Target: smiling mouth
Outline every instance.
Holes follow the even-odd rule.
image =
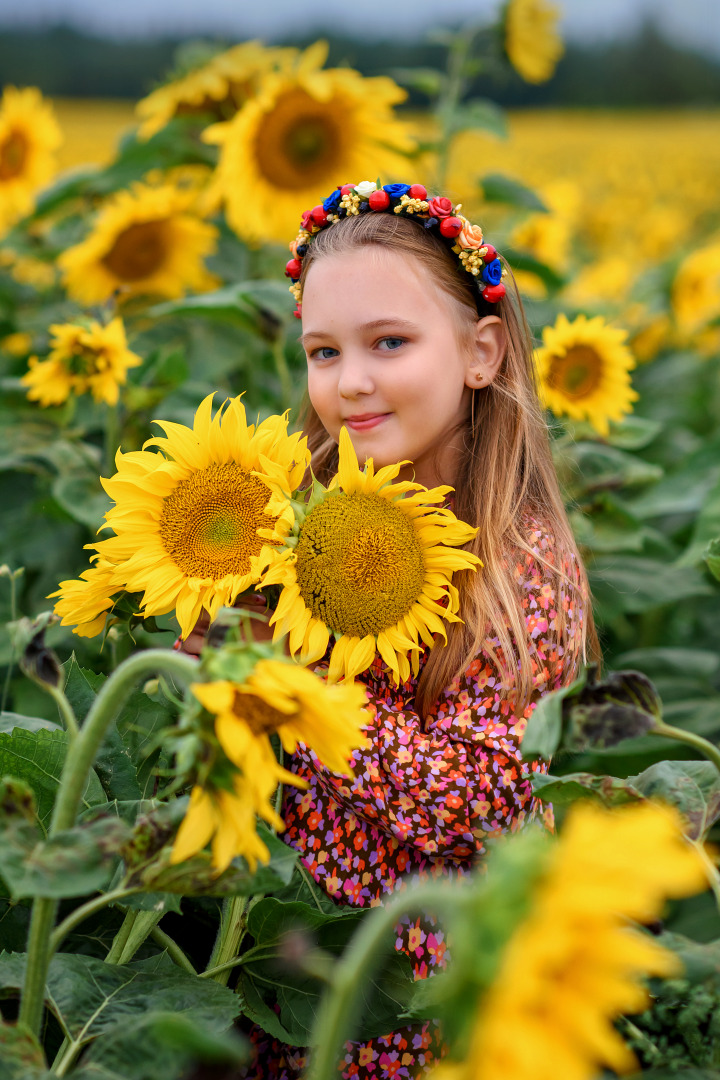
[[[345,418],[343,422],[349,428],[356,431],[370,429],[383,421],[391,414],[387,413],[380,414],[363,414]]]

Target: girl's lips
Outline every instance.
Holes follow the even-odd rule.
[[[386,413],[382,414],[368,414],[349,417],[344,420],[345,425],[349,428],[355,431],[362,431],[367,430],[376,426],[386,419],[391,414]]]

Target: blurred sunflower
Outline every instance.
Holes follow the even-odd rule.
[[[693,333],[720,316],[720,240],[689,253],[682,263],[677,272],[672,288],[672,305],[680,329],[688,333]]]
[[[557,64],[564,52],[562,41],[557,32],[556,26],[559,16],[558,7],[543,0],[509,0],[503,12],[502,21],[505,52],[510,63],[526,82],[538,84],[551,78]]]
[[[531,215],[511,232],[512,245],[533,255],[536,259],[561,272],[567,265],[570,247],[571,233],[569,221],[560,215],[549,213],[539,213]]]
[[[108,612],[113,608],[113,596],[122,590],[121,580],[117,580],[117,567],[112,563],[98,556],[93,556],[95,564],[81,574],[79,580],[70,579],[60,582],[58,591],[50,594],[48,598],[60,597],[54,608],[55,612],[61,619],[61,625],[74,627],[74,633],[81,637],[94,637],[105,629]]]
[[[682,819],[675,810],[652,803],[631,804],[611,811],[584,801],[572,807],[558,842],[553,845],[543,877],[535,887],[530,912],[505,946],[492,984],[483,999],[464,1062],[443,1062],[432,1074],[432,1080],[474,1080],[475,1076],[510,1077],[514,1080],[555,1080],[560,1077],[588,1080],[598,1075],[603,1064],[618,1073],[638,1069],[637,1062],[612,1023],[619,1014],[642,1012],[648,1005],[648,993],[637,981],[644,975],[674,976],[682,970],[677,957],[660,946],[649,934],[632,928],[627,919],[651,923],[661,914],[664,898],[686,896],[704,890],[707,880],[700,855],[684,840]]]
[[[258,40],[242,43],[212,56],[156,89],[136,104],[136,113],[142,121],[138,134],[141,139],[149,138],[163,128],[173,117],[190,115],[209,116],[219,121],[229,119],[253,94],[259,76],[281,65],[289,63],[297,54],[297,50],[288,48],[265,48]]]
[[[393,483],[403,463],[385,467],[376,473],[370,460],[362,471],[346,429],[341,429],[339,472],[327,490],[317,485],[300,525],[296,545],[288,549],[263,576],[262,585],[274,583],[284,586],[271,622],[276,628],[276,637],[289,632],[289,649],[307,665],[323,657],[333,634],[336,639],[329,664],[329,679],[352,678],[369,667],[378,652],[396,680],[405,681],[410,675],[410,652],[415,672],[421,641],[432,647],[435,634],[447,638],[443,620],[458,623],[458,594],[451,582],[452,572],[481,566],[479,558],[465,551],[451,550],[468,542],[476,531],[445,509],[438,508],[451,489],[444,486],[428,490],[412,482]]]
[[[122,299],[141,294],[177,298],[189,290],[204,291],[215,287],[218,281],[204,268],[203,259],[215,251],[217,230],[190,210],[197,194],[172,185],[152,186],[136,183],[129,191],[120,191],[110,198],[100,212],[94,227],[84,241],[64,252],[58,259],[68,293],[81,303],[92,304],[105,301],[117,291]]]
[[[56,168],[55,153],[63,141],[61,131],[56,121],[51,104],[43,100],[40,90],[34,87],[22,89],[6,86],[0,104],[0,234],[33,209],[36,191],[52,178]]]
[[[35,355],[29,358],[29,370],[20,381],[28,387],[27,398],[39,402],[42,407],[63,403],[71,394],[80,395],[90,392],[95,400],[115,406],[119,397],[119,386],[125,384],[128,370],[141,364],[141,358],[128,349],[123,321],[118,317],[105,326],[97,322],[58,324],[50,326],[52,347],[47,359],[40,361]]]
[[[635,365],[635,360],[625,344],[626,331],[608,326],[600,315],[590,319],[582,314],[571,322],[561,313],[554,326],[543,328],[543,344],[535,353],[541,399],[553,413],[580,420],[587,419],[601,435],[608,435],[610,420],[620,421],[625,413],[632,412],[632,403],[639,397],[631,385],[629,372]]]
[[[190,633],[204,609],[213,619],[220,607],[232,604],[238,595],[260,579],[260,555],[267,545],[281,545],[294,518],[288,497],[299,485],[309,461],[305,441],[297,434],[287,435],[287,417],[271,416],[256,427],[247,424],[245,411],[238,397],[231,400],[212,417],[212,395],[208,395],[197,410],[192,429],[176,423],[157,421],[167,434],[150,439],[143,451],[116,455],[117,474],[101,483],[115,503],[106,515],[106,523],[117,534],[90,546],[116,568],[115,583],[124,591],[143,594],[140,606],[144,615],[161,615],[174,609],[184,637]],[[77,583],[65,582],[60,590],[65,618],[73,622]]]
[[[341,183],[366,175],[397,173],[404,165],[403,153],[413,148],[408,127],[395,118],[392,107],[407,97],[405,92],[387,77],[364,78],[353,69],[321,69],[327,55],[327,45],[321,41],[300,54],[292,68],[272,73],[261,80],[256,96],[247,102],[231,121],[212,126],[203,133],[203,140],[220,145],[220,161],[208,195],[208,207],[225,203],[227,221],[241,237],[251,240],[286,240],[295,230],[304,207]]]

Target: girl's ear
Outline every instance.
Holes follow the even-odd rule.
[[[473,389],[489,385],[497,375],[506,353],[506,335],[502,321],[498,316],[492,315],[479,319],[475,325],[474,337],[469,354],[465,382],[467,386]]]

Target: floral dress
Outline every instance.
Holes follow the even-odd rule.
[[[367,728],[369,748],[355,751],[352,781],[324,770],[313,752],[300,745],[289,767],[309,783],[306,791],[287,787],[282,810],[287,829],[282,838],[299,852],[304,865],[316,881],[337,904],[370,907],[407,882],[466,875],[483,851],[486,840],[518,829],[542,808],[533,796],[529,775],[545,766],[522,760],[520,744],[534,700],[520,717],[513,713],[512,700],[489,657],[481,653],[442,695],[424,725],[413,708],[415,679],[394,688],[379,659],[362,677],[367,686],[371,720]],[[533,666],[534,699],[575,679],[580,659],[582,618],[577,566],[562,567],[578,587],[566,592],[563,601],[569,644],[564,651],[556,635],[557,599],[552,577],[541,560],[554,563],[550,540],[537,528],[528,539],[536,557],[523,553],[512,568],[522,592],[527,630],[534,643]],[[355,1080],[405,1079],[425,1076],[443,1055],[442,1037],[436,1023],[429,1021],[407,1025],[383,1037],[348,1044],[338,1076]],[[430,917],[404,921],[397,926],[396,948],[411,957],[416,978],[425,978],[446,966],[449,955],[444,933]],[[251,1080],[289,1080],[302,1076],[306,1050],[289,1047],[254,1027],[255,1062],[241,1074]],[[546,810],[544,823],[552,829],[552,810]]]

